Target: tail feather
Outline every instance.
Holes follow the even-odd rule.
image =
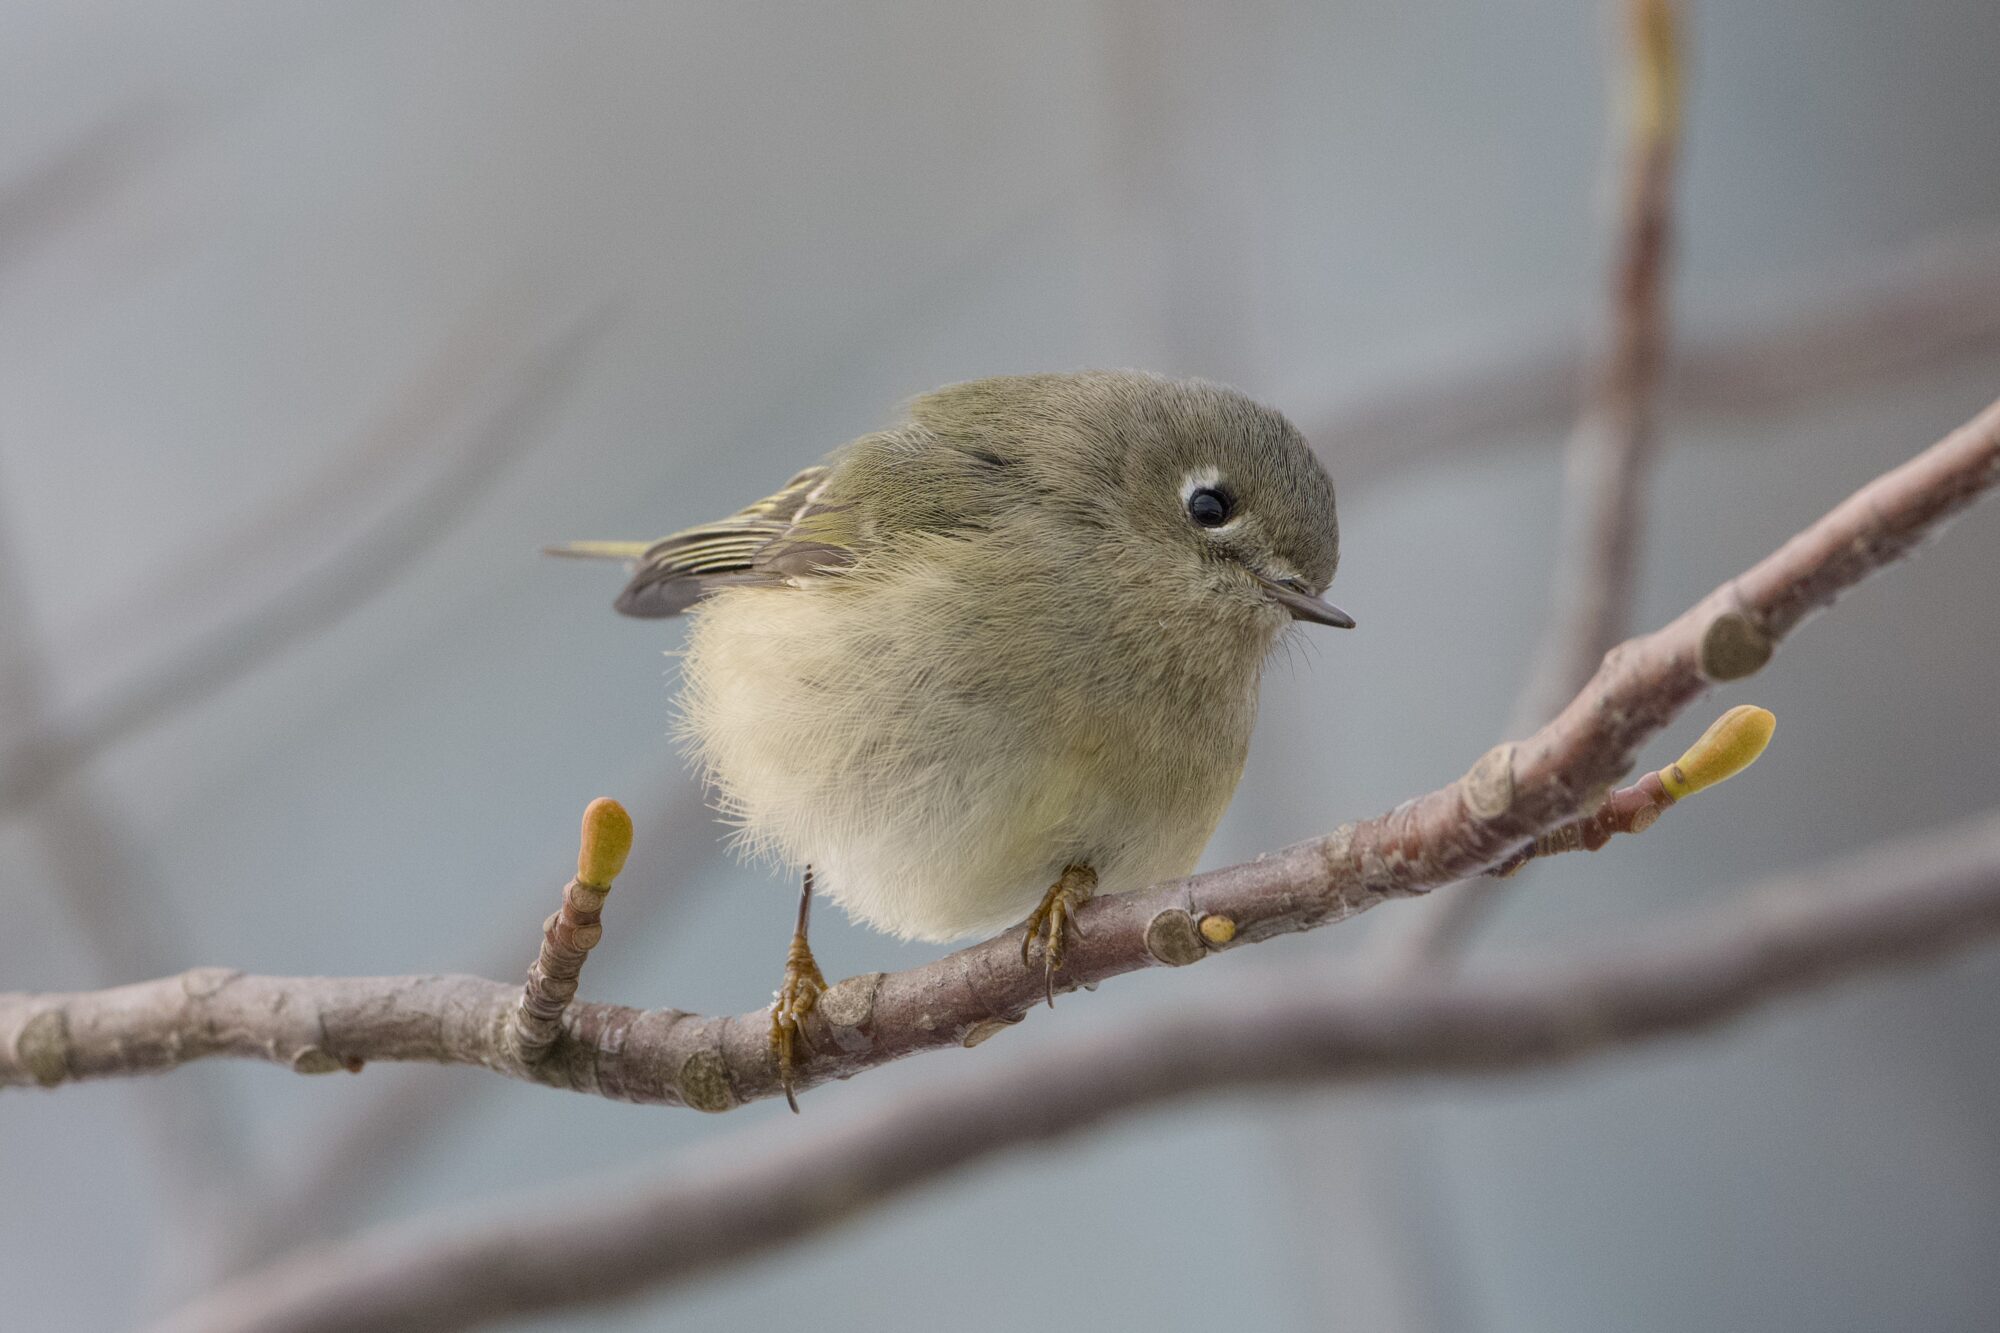
[[[640,560],[656,542],[650,541],[575,541],[542,547],[543,554],[557,557],[625,561],[630,562]]]

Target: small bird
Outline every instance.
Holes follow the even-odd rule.
[[[939,942],[1025,923],[1023,962],[1039,944],[1050,1001],[1076,911],[1091,895],[1132,889],[1190,872],[1241,778],[1263,664],[1292,621],[1351,628],[1353,619],[1321,598],[1339,559],[1334,485],[1297,430],[1281,415],[1228,388],[1131,371],[1005,376],[949,386],[915,399],[901,425],[850,442],[767,498],[727,518],[650,542],[577,542],[550,553],[631,561],[634,573],[614,605],[637,618],[693,614],[682,667],[679,733],[748,850],[806,870],[792,948],[773,1010],[772,1049],[789,1100],[802,1023],[825,985],[806,939],[814,886],[856,918],[895,936]]]

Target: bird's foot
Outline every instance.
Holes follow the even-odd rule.
[[[826,981],[813,956],[807,940],[807,922],[813,883],[810,867],[806,872],[797,928],[791,942],[784,977],[771,1006],[770,1044],[787,1103],[795,1114],[799,1111],[794,1084],[794,1070],[800,1050],[809,1055],[815,1051],[803,1025],[826,988]]]
[[[799,1109],[794,1086],[794,1069],[801,1051],[810,1056],[814,1048],[804,1029],[804,1022],[826,987],[824,978],[803,941],[797,941],[785,969],[783,982],[775,997],[771,1010],[770,1042],[778,1067],[780,1081],[788,1104],[795,1114]]]
[[[1069,936],[1083,937],[1076,919],[1077,910],[1094,894],[1097,882],[1096,872],[1087,865],[1072,865],[1065,868],[1060,878],[1046,893],[1041,903],[1027,919],[1022,946],[1023,967],[1029,966],[1032,947],[1039,940],[1043,950],[1047,1003],[1053,1008],[1054,978],[1062,966]]]

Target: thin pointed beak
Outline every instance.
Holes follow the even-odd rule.
[[[1274,600],[1286,609],[1294,619],[1344,629],[1354,628],[1356,623],[1348,614],[1308,591],[1294,580],[1276,580],[1257,573],[1256,578]]]

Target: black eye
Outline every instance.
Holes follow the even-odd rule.
[[[1224,525],[1229,519],[1233,509],[1231,498],[1227,492],[1212,487],[1202,487],[1191,492],[1186,501],[1187,512],[1193,521],[1204,528],[1214,528]]]

